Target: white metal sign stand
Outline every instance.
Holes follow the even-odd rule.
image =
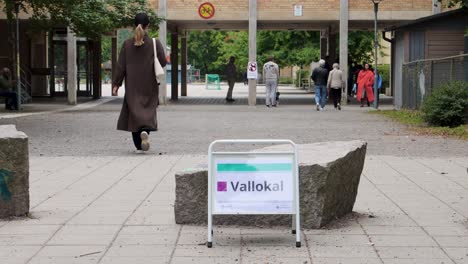
[[[217,140],[210,144],[208,152],[208,238],[207,245],[210,249],[213,244],[213,215],[252,215],[279,214],[292,215],[292,233],[296,235],[296,247],[301,247],[299,191],[298,152],[296,144],[290,140]],[[287,144],[293,147],[293,151],[259,152],[213,152],[214,146],[221,144]]]

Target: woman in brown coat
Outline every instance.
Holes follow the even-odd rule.
[[[154,64],[155,55],[163,68],[166,64],[166,56],[162,45],[157,39],[157,54],[154,54],[154,42],[147,34],[149,22],[149,17],[144,13],[138,13],[135,18],[135,30],[134,37],[125,41],[123,44],[115,71],[113,81],[113,95],[117,95],[120,86],[125,78],[125,95],[123,104],[117,126],[118,130],[128,131],[132,133],[134,143],[137,150],[147,151],[149,148],[149,141],[148,139],[150,131],[158,131],[156,109],[158,105],[159,85],[156,78]]]

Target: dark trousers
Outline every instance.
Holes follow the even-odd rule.
[[[331,88],[330,90],[330,94],[333,100],[334,105],[335,109],[339,103],[340,105],[341,99],[341,89],[337,89]]]
[[[228,92],[226,98],[227,99],[229,100],[232,99],[232,95],[234,86],[235,84],[235,80],[228,80],[228,87],[229,85]]]
[[[18,110],[17,94],[14,92],[0,92],[0,97],[5,97],[5,109],[10,110]]]
[[[137,150],[141,150],[142,149],[141,146],[142,141],[140,136],[141,132],[146,131],[148,134],[149,136],[150,132],[151,131],[142,129],[140,131],[136,132],[132,132],[132,136],[134,144]]]

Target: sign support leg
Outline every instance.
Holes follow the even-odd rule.
[[[211,173],[212,159],[212,150],[210,145],[208,156],[209,156],[209,162],[208,167],[209,165],[208,176],[208,228],[207,232],[208,236],[207,237],[207,246],[208,248],[212,248],[212,240],[213,236],[212,227],[212,218],[213,220],[212,213],[212,177]]]
[[[296,234],[296,229],[297,231],[296,226],[296,215],[294,215],[296,214],[292,215],[292,234]]]
[[[296,247],[301,247],[301,236],[300,215],[300,207],[299,184],[299,180],[298,151],[297,146],[298,145],[294,144],[294,148],[295,156],[294,154],[295,172],[295,204],[296,208],[295,213],[295,218],[296,224],[295,222],[296,232]]]

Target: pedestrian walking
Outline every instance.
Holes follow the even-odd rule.
[[[163,68],[166,64],[166,58],[164,48],[158,39],[154,42],[148,35],[147,32],[150,21],[148,16],[144,13],[140,13],[135,16],[134,22],[135,26],[134,37],[127,40],[123,43],[117,64],[115,68],[113,83],[113,95],[116,96],[119,88],[125,79],[125,95],[122,108],[117,126],[118,130],[128,131],[132,133],[133,141],[138,152],[149,150],[150,146],[149,141],[149,132],[158,130],[156,109],[159,103],[158,99],[159,93],[159,84],[157,81],[155,70],[155,59],[157,59]],[[156,43],[156,55],[154,49],[154,43]]]
[[[375,76],[374,78],[374,72],[370,69],[370,65],[368,63],[364,63],[364,69],[359,72],[357,80],[357,93],[356,97],[357,101],[361,103],[361,107],[365,106],[364,105],[364,99],[367,100],[367,104],[369,107],[372,102],[373,104],[374,98],[373,88]]]
[[[344,91],[344,86],[345,84],[343,80],[343,72],[341,71],[338,63],[334,63],[333,65],[333,69],[329,74],[327,85],[327,86],[329,93],[333,100],[335,110],[336,109],[341,110],[341,103],[340,105],[342,91]]]
[[[315,68],[312,73],[311,78],[315,85],[315,92],[316,110],[319,111],[323,111],[325,107],[327,99],[327,89],[328,75],[328,71],[325,67],[326,63],[322,58],[319,62],[319,67]]]
[[[229,60],[229,62],[226,67],[226,74],[229,88],[228,91],[226,98],[226,101],[228,102],[232,102],[236,101],[232,98],[233,89],[234,87],[237,74],[237,70],[235,64],[234,65],[235,59],[235,57],[231,56]]]
[[[13,84],[11,75],[11,71],[7,68],[3,68],[1,72],[0,73],[0,97],[5,97],[5,109],[8,110],[18,110],[17,93],[12,90],[13,88]]]
[[[279,81],[279,68],[278,64],[275,63],[273,57],[269,57],[268,62],[264,64],[263,69],[263,80],[266,86],[266,106],[269,107],[276,107],[277,105],[276,99],[277,95],[277,88]]]

